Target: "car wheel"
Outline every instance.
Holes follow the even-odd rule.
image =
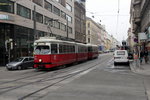
[[[127,62],[127,65],[130,66],[130,64],[131,63]]]
[[[7,70],[12,70],[9,68],[7,68]]]
[[[20,70],[23,68],[20,66],[17,67],[19,71]]]

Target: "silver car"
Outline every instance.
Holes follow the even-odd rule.
[[[15,60],[7,64],[6,63],[6,67],[8,70],[17,69],[19,70],[24,69],[31,67],[33,68],[34,62],[34,58],[32,57],[21,57],[19,58],[18,58]]]

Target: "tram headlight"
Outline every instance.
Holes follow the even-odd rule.
[[[39,62],[42,62],[42,59],[39,59]]]

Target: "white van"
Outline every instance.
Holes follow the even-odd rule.
[[[127,50],[117,50],[115,51],[114,52],[114,65],[116,65],[118,63],[125,63],[129,64],[128,54]]]

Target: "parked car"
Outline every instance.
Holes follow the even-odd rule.
[[[114,53],[114,65],[115,65],[119,63],[125,63],[129,64],[128,54],[127,50],[116,50]]]
[[[102,52],[106,53],[109,53],[111,51],[108,50],[106,50]]]
[[[31,67],[33,67],[34,63],[34,58],[32,57],[21,57],[19,58],[18,58],[11,62],[7,64],[6,63],[6,67],[8,70],[17,69],[19,70],[24,69]]]

